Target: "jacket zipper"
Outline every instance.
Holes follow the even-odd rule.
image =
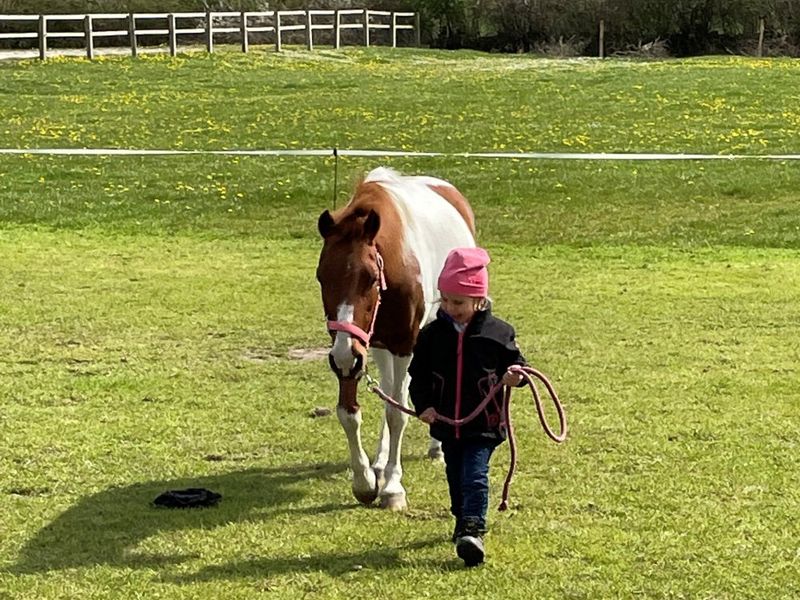
[[[461,397],[463,362],[462,356],[464,331],[459,332],[457,350],[457,362],[456,385],[455,412],[455,419],[457,420],[461,418],[460,412],[461,402]],[[456,439],[460,439],[460,427],[458,424],[455,428],[455,435]]]

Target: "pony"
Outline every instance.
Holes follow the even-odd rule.
[[[404,407],[408,406],[408,368],[419,329],[435,317],[439,297],[437,279],[449,251],[454,247],[475,247],[475,226],[473,212],[466,198],[449,182],[429,176],[404,176],[389,168],[379,167],[369,172],[356,186],[348,203],[338,211],[324,210],[318,220],[318,229],[323,241],[316,274],[320,286],[323,307],[332,343],[328,357],[331,368],[337,376],[339,388],[336,414],[347,438],[352,474],[352,491],[357,500],[367,506],[378,498],[381,508],[400,511],[407,507],[406,492],[402,484],[401,447],[408,416],[395,408],[385,405],[375,460],[370,463],[361,441],[362,416],[357,398],[357,383],[365,371],[368,349],[380,373],[380,388]],[[442,459],[441,443],[431,437],[427,455],[433,459]]]

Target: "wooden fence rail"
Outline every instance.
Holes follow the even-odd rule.
[[[16,40],[37,39],[39,58],[44,60],[52,48],[48,41],[62,39],[82,39],[89,59],[95,58],[95,40],[114,37],[127,40],[132,55],[137,56],[139,39],[155,36],[167,39],[170,54],[175,56],[178,50],[178,37],[188,35],[203,36],[207,52],[214,52],[214,35],[233,34],[239,37],[243,52],[248,52],[252,35],[256,33],[269,34],[277,52],[281,50],[287,32],[301,32],[308,50],[314,49],[314,32],[330,30],[333,47],[341,48],[343,30],[361,30],[363,45],[369,46],[372,41],[372,31],[389,30],[392,48],[398,45],[398,32],[405,30],[413,31],[413,44],[420,47],[420,22],[418,13],[378,11],[366,9],[347,9],[343,10],[309,10],[242,12],[126,13],[30,15],[0,14],[0,28],[9,23],[30,23],[36,31],[0,32],[0,40]],[[63,31],[56,24],[82,22],[83,30]],[[147,22],[156,24],[150,27],[143,26]]]

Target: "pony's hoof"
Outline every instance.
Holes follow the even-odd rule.
[[[437,462],[444,462],[444,454],[441,448],[429,448],[427,455],[428,459]]]
[[[360,503],[366,506],[372,505],[378,496],[378,492],[377,487],[375,490],[369,491],[360,491],[353,489],[353,494],[358,501]]]
[[[402,511],[407,509],[406,495],[403,492],[398,494],[391,494],[381,495],[380,500],[380,507],[392,511]]]

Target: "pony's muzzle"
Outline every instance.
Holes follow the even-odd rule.
[[[354,351],[353,353],[352,360],[349,365],[341,365],[331,351],[328,356],[330,368],[336,375],[340,379],[358,379],[363,375],[364,357],[363,353]]]

